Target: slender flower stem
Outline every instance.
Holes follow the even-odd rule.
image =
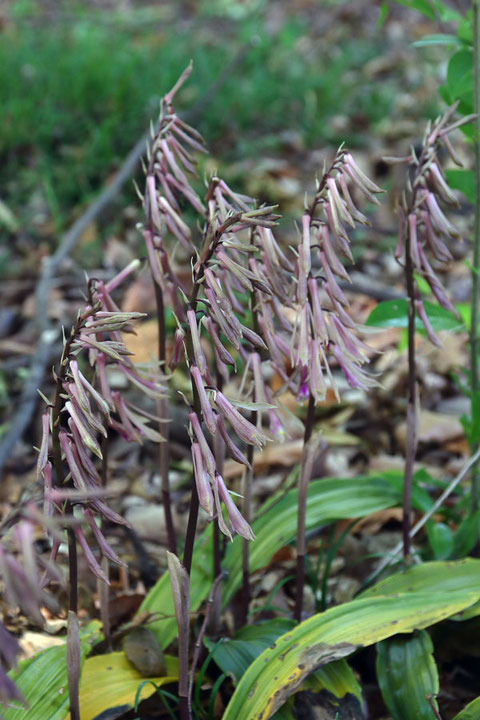
[[[78,611],[78,581],[77,558],[77,551],[75,534],[72,528],[67,529],[68,543],[69,565],[69,610],[75,613]]]
[[[414,270],[411,255],[411,242],[410,233],[406,232],[406,251],[405,274],[407,291],[408,313],[408,393],[406,427],[406,457],[403,488],[403,553],[406,561],[410,561],[411,502],[413,471],[417,442],[417,431],[416,426],[417,406],[416,368],[415,345],[415,291]]]
[[[199,502],[197,489],[194,477],[192,477],[191,491],[191,495],[187,528],[185,540],[185,544],[183,560],[183,564],[190,576],[192,561],[195,536],[198,516]]]
[[[169,446],[168,397],[163,397],[158,400],[157,406],[159,419],[159,431],[165,441],[159,443],[159,458],[162,492],[162,502],[164,510],[169,550],[177,555],[177,544],[176,533],[173,519],[169,477]],[[158,330],[158,355],[160,371],[165,374],[166,352],[166,335],[164,299],[162,290],[154,278],[152,277],[155,293]]]
[[[220,619],[222,590],[221,583],[215,582],[221,573],[222,552],[221,535],[218,519],[216,516],[213,521],[212,535],[213,537],[213,581],[212,592],[214,590],[212,597],[212,608],[209,614],[210,625],[209,626],[209,631],[213,636],[217,633]],[[218,432],[214,439],[214,451],[215,461],[218,473],[223,476],[225,453],[225,444],[221,436]],[[216,379],[217,388],[221,391],[223,390],[223,377],[217,370]]]
[[[247,624],[251,596],[250,589],[249,546],[249,540],[242,539],[242,597],[240,621],[242,626]],[[247,460],[250,466],[245,469],[243,475],[244,479],[243,496],[244,494],[243,507],[243,516],[249,525],[251,521],[251,511],[252,489],[254,470],[254,448],[252,444],[247,447]],[[258,315],[255,310],[256,304],[255,289],[253,289],[250,296],[254,331],[259,335],[260,329],[258,319]],[[253,425],[257,425],[258,415],[257,411],[252,411],[250,421]],[[250,234],[250,245],[254,247],[255,233],[253,229]],[[254,390],[253,397],[254,402],[259,400],[256,396]]]
[[[475,208],[472,275],[470,346],[471,402],[471,415],[472,423],[477,416],[479,403],[478,356],[479,344],[478,339],[480,274],[480,114],[480,35],[479,0],[473,0],[473,11],[474,29],[473,33],[474,47],[474,110],[476,117],[474,122],[475,132],[474,142],[475,154]],[[472,466],[471,487],[471,513],[476,512],[479,507],[479,482],[480,478],[478,464]],[[479,446],[479,442],[475,440],[470,449],[473,455]]]
[[[438,709],[435,704],[435,696],[431,695],[426,695],[426,699],[431,708],[436,720],[442,720],[442,718]]]
[[[100,605],[100,614],[107,652],[112,652],[112,644],[111,629],[109,607],[109,586],[103,580],[97,579],[97,589]],[[108,437],[102,437],[101,447],[102,455],[102,464],[101,475],[102,487],[107,487],[108,457]],[[110,569],[108,557],[103,556],[101,562],[101,567],[106,577],[109,578]],[[103,529],[105,523],[102,517],[101,524]]]
[[[69,623],[77,616],[78,610],[78,578],[77,555],[77,548],[75,534],[72,528],[67,528],[68,548],[69,578]],[[67,662],[67,672],[69,676],[69,690],[70,712],[71,720],[80,720],[79,686],[78,679],[78,668],[72,667]],[[68,639],[74,646],[69,648],[70,652],[74,652],[76,641],[78,642],[78,627],[76,636],[68,632]]]
[[[55,484],[58,488],[63,485],[65,477],[62,459],[62,452],[59,438],[60,426],[60,415],[63,403],[62,394],[62,384],[65,378],[67,363],[71,347],[87,317],[79,317],[72,330],[70,336],[66,342],[62,353],[59,370],[56,376],[56,391],[52,413],[52,441],[53,461],[55,472]],[[73,530],[70,526],[67,530],[68,548],[69,580],[69,610],[76,615],[78,611],[78,573],[76,537]],[[80,720],[79,699],[79,690],[76,676],[67,663],[67,671],[69,675],[69,688],[70,714],[72,720]],[[73,508],[70,502],[66,502],[65,515],[73,515]],[[95,312],[92,307],[91,313]]]
[[[250,582],[249,559],[249,540],[242,539],[242,597],[240,621],[241,627],[247,623],[250,600]],[[242,511],[243,516],[248,524],[251,522],[251,504],[253,473],[253,465],[254,447],[250,444],[247,448],[246,457],[251,467],[244,469],[244,478],[243,493],[244,497]],[[257,412],[253,411],[250,418],[250,422],[255,425],[257,421]]]
[[[164,510],[169,550],[177,555],[177,543],[171,505],[171,499],[169,479],[169,445],[168,398],[160,398],[157,405],[159,419],[159,432],[164,438],[164,442],[159,442],[159,460],[162,490],[162,502]],[[155,295],[157,323],[158,327],[158,357],[160,370],[164,375],[166,371],[166,330],[164,294],[154,275],[152,268],[150,268]],[[152,150],[146,177],[145,198],[149,198],[148,187],[149,180],[154,174],[154,168],[155,154]],[[147,227],[153,239],[155,233],[151,202],[146,202]],[[159,128],[158,135],[163,131],[163,119]]]
[[[218,590],[224,577],[224,575],[222,572],[215,578],[210,591],[207,603],[204,619],[195,645],[190,672],[189,681],[189,691],[188,693],[189,701],[190,703],[193,689],[196,668],[199,660],[203,637],[204,637],[208,627],[211,614],[214,608],[215,598],[218,594]]]
[[[221,571],[222,550],[220,542],[220,532],[218,520],[216,517],[213,522],[213,581],[215,582]],[[225,455],[225,444],[221,436],[218,432],[214,439],[214,451],[216,467],[219,474],[223,475]],[[223,391],[224,382],[221,373],[217,371],[216,376],[216,386],[219,391]],[[220,589],[220,585],[216,585]]]
[[[303,609],[303,599],[305,579],[305,560],[306,548],[305,533],[307,492],[309,477],[302,477],[306,470],[306,459],[307,445],[312,435],[314,425],[315,411],[315,398],[310,393],[308,403],[307,414],[304,433],[304,439],[301,468],[298,487],[297,541],[297,558],[296,581],[296,598],[294,616],[297,622],[301,622],[301,618]]]

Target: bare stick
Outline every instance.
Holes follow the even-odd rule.
[[[480,114],[480,37],[479,0],[473,0],[473,9],[474,31],[473,35],[474,43],[474,110],[476,114],[474,143],[475,153],[475,210],[473,252],[473,262],[471,272],[472,281],[471,300],[470,355],[471,416],[472,423],[474,427],[474,420],[478,413],[478,395],[479,391],[478,366],[478,351],[479,347],[478,328],[479,320],[480,262]],[[472,466],[470,507],[472,514],[479,509],[479,471],[476,463]],[[479,446],[478,442],[474,442],[470,448],[473,454]]]
[[[480,460],[480,447],[470,458],[463,468],[451,482],[431,507],[415,525],[410,532],[410,539],[412,539],[442,505],[445,500],[454,490],[465,476],[472,466]],[[400,542],[380,564],[373,574],[368,579],[369,583],[378,576],[386,568],[390,565],[403,548],[403,542]]]
[[[407,293],[408,313],[408,399],[406,425],[406,457],[403,488],[403,550],[404,558],[408,563],[410,556],[411,503],[414,462],[417,446],[417,430],[416,426],[417,408],[417,392],[415,346],[415,288],[414,271],[411,254],[411,240],[410,233],[406,232],[406,253],[405,273]]]

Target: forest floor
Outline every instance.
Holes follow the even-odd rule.
[[[279,237],[288,246],[301,219],[304,197],[343,138],[364,170],[387,192],[380,208],[369,211],[371,227],[351,237],[355,264],[351,271],[353,284],[348,294],[354,319],[362,325],[379,302],[405,297],[402,268],[393,260],[397,228],[395,204],[405,178],[381,157],[407,154],[421,140],[426,122],[443,106],[436,92],[445,72],[445,49],[412,47],[412,43],[429,32],[448,32],[401,6],[391,7],[382,25],[379,21],[379,4],[373,1],[317,3],[312,0],[286,0],[258,5],[257,15],[246,4],[216,1],[195,10],[195,3],[162,3],[161,13],[155,4],[124,3],[124,16],[114,15],[113,28],[101,32],[116,32],[115,21],[138,52],[138,66],[125,72],[142,71],[142,52],[150,64],[155,22],[161,39],[176,32],[180,38],[198,37],[192,53],[199,70],[194,72],[182,99],[185,111],[199,100],[215,73],[201,64],[202,53],[211,53],[217,74],[225,63],[217,55],[216,38],[223,38],[229,60],[247,42],[246,54],[232,66],[232,75],[194,120],[212,151],[199,170],[203,174],[216,169],[241,191],[280,205]],[[151,105],[135,96],[141,118],[126,117],[127,132],[121,132],[122,118],[115,117],[100,138],[91,136],[92,124],[103,128],[104,116],[93,78],[76,99],[78,139],[62,115],[65,109],[45,95],[38,128],[34,116],[25,118],[25,129],[18,128],[13,90],[8,97],[10,117],[0,153],[4,186],[0,207],[2,303],[0,309],[0,407],[4,417],[0,445],[13,421],[37,346],[36,287],[42,260],[59,246],[63,234],[109,182],[126,154],[142,134]],[[402,476],[404,463],[407,366],[405,330],[399,326],[365,331],[364,337],[373,350],[370,362],[380,385],[368,392],[341,385],[341,404],[329,393],[315,414],[326,447],[314,469],[314,477],[353,477],[370,474]],[[115,509],[131,522],[133,535],[112,531],[112,544],[129,568],[114,575],[110,592],[113,629],[130,619],[165,565],[166,533],[155,447],[148,443],[138,448],[112,437],[109,453],[109,484]],[[420,391],[419,445],[415,467],[417,484],[435,496],[466,462],[469,452],[460,418],[469,408],[456,379],[468,365],[467,333],[460,325],[456,331],[439,331],[442,347],[434,348],[425,336],[417,334],[417,350]],[[74,248],[60,264],[48,290],[48,320],[56,339],[43,363],[41,391],[50,398],[54,388],[51,370],[61,351],[61,326],[69,328],[85,293],[85,277],[108,278],[142,252],[137,226],[142,211],[129,181],[109,207],[85,228]],[[352,525],[330,566],[324,601],[328,606],[352,599],[375,567],[376,559],[396,545],[401,535],[401,508],[392,508],[369,516]],[[24,431],[9,454],[0,487],[0,522],[25,500],[41,496],[34,472],[41,428],[39,399]],[[437,649],[441,670],[441,717],[450,718],[476,694],[475,679],[478,651],[463,638],[463,650],[439,635]],[[289,485],[301,455],[302,437],[294,436],[281,445],[271,443],[255,456],[254,507]],[[470,295],[469,257],[472,208],[465,198],[450,217],[464,237],[451,249],[455,259],[441,274],[449,295],[463,314]],[[185,413],[179,401],[172,428],[172,483],[176,525],[180,535],[186,526],[191,468]],[[287,580],[296,565],[294,547],[288,546],[277,553],[263,573],[254,575],[252,587],[253,606],[260,606],[274,587],[276,607],[292,610],[294,583]],[[0,31],[8,39],[39,32],[52,22],[61,37],[72,16],[68,4],[40,3],[17,17],[6,10]],[[155,302],[149,274],[142,270],[118,300],[123,310],[153,313]],[[9,627],[21,632],[27,656],[55,642],[55,635],[42,633],[0,600],[0,607]],[[366,650],[354,664],[362,677],[370,719],[388,717],[371,670],[375,661]],[[150,361],[156,340],[156,322],[149,317],[127,341],[138,362]],[[308,548],[312,572],[320,552],[327,549],[349,524],[346,520],[311,533]],[[98,617],[97,588],[86,567],[80,566],[82,616]],[[97,13],[108,13],[111,4],[92,2],[81,16],[72,14],[81,34]],[[43,71],[30,63],[27,50],[16,66],[26,83]],[[191,49],[182,45],[167,72],[170,78],[182,70]],[[437,517],[454,528],[458,520],[450,500]],[[306,590],[306,614],[318,610],[318,599],[309,584]],[[416,540],[424,558],[436,557],[425,533]],[[459,132],[454,144],[469,167],[470,151]],[[240,478],[233,462],[224,473],[236,491]],[[123,100],[120,91],[111,112],[121,116],[122,102],[128,103],[128,83]],[[153,71],[143,88],[156,79],[159,96],[168,86]],[[101,163],[87,153],[90,142],[97,142]],[[64,629],[64,618],[49,617],[50,628]]]

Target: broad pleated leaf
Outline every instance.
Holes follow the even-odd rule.
[[[361,517],[377,511],[401,504],[401,485],[381,477],[359,477],[354,479],[328,478],[312,481],[308,491],[306,526],[307,530],[338,519]],[[263,515],[253,522],[252,526],[257,539],[250,544],[250,567],[252,572],[266,565],[277,550],[295,539],[297,518],[297,489],[288,492]],[[155,634],[160,645],[165,649],[176,636],[177,630],[168,574],[164,574],[150,591],[141,606],[140,611],[162,614],[162,618],[148,626]],[[212,547],[211,526],[196,540],[191,575],[191,611],[197,610],[208,595],[212,583],[211,567]],[[229,544],[222,566],[229,572],[228,577],[222,588],[223,603],[227,603],[241,585],[241,538],[236,538]],[[428,496],[416,487],[413,499],[414,506],[425,510]]]
[[[432,708],[426,698],[430,695],[433,699],[438,694],[439,688],[438,672],[433,655],[433,646],[430,637],[426,631],[422,630],[410,635],[399,635],[383,641],[377,645],[377,677],[383,698],[394,720],[435,720],[435,715]]]
[[[364,717],[361,689],[352,670],[344,659],[340,659],[322,667],[309,676],[296,693],[294,702],[297,710],[304,706],[312,707],[316,706],[321,707],[323,720],[334,720],[337,714],[341,717],[348,712],[348,717],[353,720]],[[203,641],[212,654],[213,659],[222,672],[228,673],[237,684],[252,662],[265,650],[274,644],[279,637],[295,627],[295,621],[287,618],[279,618],[252,625],[248,625],[240,629],[231,640],[226,638],[221,643],[207,639]],[[280,720],[283,716],[293,718],[292,709],[284,706],[274,716],[275,720]]]
[[[388,579],[369,591],[369,595],[315,615],[278,639],[274,647],[266,650],[252,663],[238,685],[226,709],[222,720],[267,720],[317,667],[350,654],[359,647],[374,644],[395,634],[421,629],[453,615],[477,601],[480,596],[480,560],[469,559],[455,563],[429,563]],[[386,583],[392,595],[386,595]]]

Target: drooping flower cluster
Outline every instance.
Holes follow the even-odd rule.
[[[461,165],[448,137],[449,132],[472,121],[473,116],[468,116],[456,122],[451,122],[456,109],[455,104],[432,125],[427,126],[421,150],[418,158],[413,147],[411,155],[404,158],[387,158],[392,162],[403,162],[412,169],[412,180],[398,207],[399,235],[395,256],[400,263],[411,266],[413,271],[422,276],[429,286],[432,293],[442,307],[456,315],[456,310],[448,298],[441,281],[432,266],[428,256],[443,264],[453,260],[447,245],[452,239],[459,237],[459,232],[443,213],[439,201],[446,204],[459,206],[457,199],[447,183],[440,167],[438,159],[439,152],[443,146],[454,162]],[[419,289],[414,286],[415,310],[422,322],[430,341],[438,346],[439,342],[428,317]]]
[[[349,302],[338,281],[349,281],[349,276],[338,256],[342,255],[353,261],[346,227],[355,228],[357,224],[366,225],[368,221],[355,204],[348,185],[352,185],[371,202],[377,202],[376,195],[382,191],[361,171],[350,154],[341,148],[330,167],[318,182],[314,199],[303,215],[301,239],[296,249],[297,258],[294,270],[270,237],[268,245],[270,255],[265,258],[276,293],[273,299],[259,299],[259,323],[275,367],[302,400],[312,395],[317,403],[325,398],[328,385],[339,395],[330,367],[329,355],[333,356],[343,372],[350,387],[366,389],[376,383],[361,367],[368,359],[366,352],[368,348],[355,334],[355,324],[348,314]],[[295,311],[295,319],[292,325],[282,311],[282,306],[287,304]],[[288,377],[286,368],[290,365],[295,371]],[[286,284],[287,275],[293,276],[293,282]]]
[[[232,440],[227,429],[229,425],[241,442],[262,448],[268,439],[262,429],[245,418],[236,405],[218,388],[218,377],[228,382],[230,367],[236,368],[232,353],[236,352],[246,360],[255,348],[265,349],[266,345],[258,333],[243,322],[247,311],[240,299],[254,290],[260,294],[271,295],[272,291],[267,280],[254,263],[259,248],[252,242],[245,242],[242,233],[252,240],[257,239],[257,229],[273,225],[275,221],[271,207],[255,209],[248,205],[249,199],[235,194],[215,176],[210,183],[207,193],[208,214],[204,231],[204,241],[193,267],[193,286],[194,300],[190,299],[186,313],[185,335],[186,359],[191,374],[194,403],[189,415],[192,443],[192,455],[197,489],[200,503],[210,516],[217,515],[220,529],[229,536],[230,531],[223,518],[221,503],[225,506],[232,530],[248,539],[253,539],[253,533],[235,505],[216,466],[215,459],[202,429],[201,418],[212,438],[219,432],[224,441],[227,453],[236,461],[248,466],[248,460]],[[201,341],[202,326],[209,335],[216,362],[217,375],[212,377]],[[206,310],[198,309],[201,304]]]
[[[121,312],[110,295],[117,286],[138,264],[134,263],[108,283],[93,281],[89,283],[90,302],[78,316],[69,338],[65,343],[59,372],[56,377],[57,393],[54,405],[47,408],[43,416],[43,435],[37,463],[37,476],[43,476],[45,488],[44,510],[47,517],[61,516],[66,502],[77,508],[74,526],[75,536],[93,573],[102,580],[108,581],[88,544],[82,525],[89,527],[103,555],[115,563],[123,564],[106,540],[96,521],[97,514],[114,523],[127,524],[121,516],[109,507],[104,498],[105,492],[94,458],[103,459],[99,438],[106,438],[109,427],[115,430],[127,440],[142,442],[143,438],[161,442],[161,435],[148,424],[154,417],[127,401],[123,394],[110,388],[109,374],[113,367],[132,384],[154,399],[166,392],[156,372],[140,373],[131,360],[120,333],[131,330],[133,322],[142,317],[143,313]],[[94,375],[88,380],[82,361],[86,354]],[[57,552],[60,540],[56,538],[53,543],[53,556]]]
[[[154,280],[170,298],[179,324],[169,365],[173,371],[181,360],[183,347],[191,378],[193,402],[189,413],[193,466],[200,503],[211,517],[216,514],[223,531],[227,533],[220,507],[220,499],[225,504],[233,531],[250,538],[251,530],[241,521],[218,473],[202,422],[211,437],[220,432],[228,453],[235,461],[248,465],[247,458],[229,436],[228,425],[242,442],[262,448],[268,437],[261,428],[264,413],[268,412],[271,437],[282,437],[290,421],[287,411],[279,407],[263,377],[261,363],[269,362],[300,395],[311,393],[317,401],[324,397],[327,386],[325,374],[335,389],[327,355],[329,351],[341,366],[351,386],[367,388],[374,382],[360,367],[367,360],[366,347],[353,333],[354,325],[347,313],[348,302],[336,279],[348,280],[348,276],[337,256],[337,251],[352,259],[345,227],[368,222],[356,207],[348,186],[352,185],[372,202],[380,189],[365,176],[348,153],[341,149],[318,185],[312,205],[305,213],[297,261],[282,251],[272,232],[277,220],[272,207],[256,207],[253,199],[236,193],[217,175],[211,178],[203,201],[189,181],[195,177],[195,152],[204,152],[204,141],[194,129],[179,120],[172,107],[173,96],[190,72],[189,67],[169,94],[162,100],[159,127],[153,139],[147,169],[144,201],[146,220],[143,230]],[[260,409],[256,424],[245,418],[233,401],[221,391],[240,355],[251,375],[250,396]],[[187,287],[179,281],[173,257],[183,252],[192,265],[192,285]],[[201,216],[202,230],[194,237],[182,213],[186,203]],[[296,316],[294,323],[285,315],[285,306],[294,309]],[[215,357],[215,377],[210,369],[208,355]],[[319,279],[311,258],[318,259]],[[203,343],[210,341],[209,354]],[[244,319],[253,316],[252,326]]]
[[[231,367],[236,370],[235,353],[247,360],[253,349],[266,349],[265,343],[258,333],[245,322],[247,308],[245,302],[253,291],[270,296],[274,294],[259,262],[263,236],[259,231],[269,229],[277,223],[272,207],[256,207],[252,199],[232,191],[225,181],[216,176],[210,178],[203,202],[188,179],[196,177],[194,152],[204,152],[203,138],[177,117],[172,104],[175,93],[190,73],[190,67],[162,101],[158,130],[152,141],[146,176],[144,203],[146,220],[142,229],[154,280],[170,300],[179,324],[169,365],[174,371],[184,355],[191,378],[193,399],[189,414],[195,479],[200,503],[210,517],[217,515],[222,532],[231,535],[224,521],[221,504],[225,506],[232,530],[248,538],[253,538],[251,530],[237,509],[216,466],[202,423],[212,438],[219,433],[224,440],[227,452],[237,462],[248,465],[248,460],[229,435],[229,426],[241,441],[259,447],[265,444],[267,436],[241,413],[218,385],[228,382]],[[173,258],[182,253],[184,265],[191,263],[192,277],[189,287],[180,282]],[[195,238],[183,216],[183,209],[187,202],[200,217],[201,229]],[[212,374],[207,357],[210,353],[215,359],[216,372]],[[206,355],[201,333],[210,340],[210,349]]]

